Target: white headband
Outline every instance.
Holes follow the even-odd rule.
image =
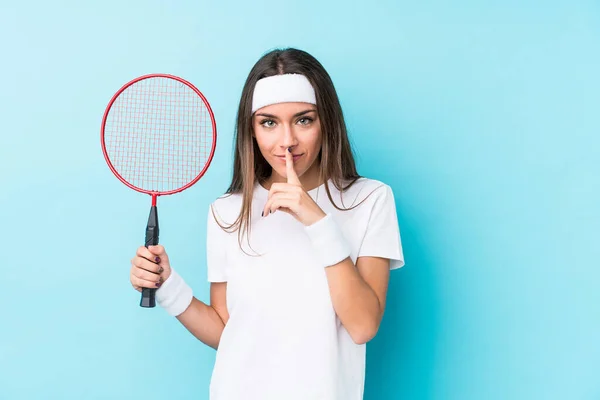
[[[283,75],[275,75],[258,80],[254,88],[252,107],[252,114],[257,110],[268,105],[287,102],[302,102],[316,105],[316,98],[314,89],[306,77],[300,74],[285,74]]]

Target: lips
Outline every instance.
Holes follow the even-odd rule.
[[[293,154],[293,160],[295,161],[302,157],[304,153],[300,154]],[[277,155],[276,157],[284,162],[286,161],[286,159],[285,155],[281,156]]]

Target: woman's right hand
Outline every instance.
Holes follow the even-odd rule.
[[[141,292],[143,288],[159,288],[163,282],[167,280],[171,273],[168,257],[162,244],[148,247],[140,246],[137,250],[135,257],[131,260],[130,281],[132,285],[137,291]]]

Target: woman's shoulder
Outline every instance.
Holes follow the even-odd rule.
[[[226,193],[221,195],[211,202],[210,206],[211,212],[215,214],[221,221],[235,221],[239,214],[242,205],[243,197],[241,193]]]
[[[391,187],[387,184],[379,180],[365,177],[361,177],[353,182],[351,181],[341,182],[341,188],[337,188],[332,182],[328,185],[331,193],[330,200],[340,207],[354,209],[358,212],[370,209],[380,200],[391,196]]]
[[[361,201],[369,197],[376,197],[384,196],[392,192],[391,187],[383,181],[365,177],[361,177],[344,190],[344,198],[351,198],[354,200]]]
[[[375,179],[366,177],[359,177],[361,178],[357,179],[351,187],[354,187],[362,189],[368,189],[366,190],[372,189],[385,188],[389,188],[389,185],[384,182],[380,180]]]
[[[211,204],[216,207],[224,208],[235,207],[242,203],[242,193],[224,193],[216,198]]]

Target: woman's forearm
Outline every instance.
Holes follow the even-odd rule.
[[[186,310],[176,317],[185,327],[192,334],[199,340],[212,348],[217,349],[225,325],[218,313],[214,308],[193,297],[192,301]]]
[[[326,272],[332,301],[336,313],[355,343],[360,344],[366,343],[374,337],[378,330],[382,314],[382,307],[376,294],[363,278],[350,258],[346,258],[342,262],[326,268]]]

